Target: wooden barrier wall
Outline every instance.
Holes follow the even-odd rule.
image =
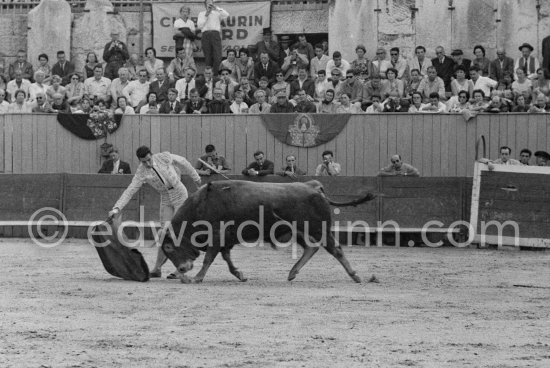
[[[218,152],[229,160],[233,174],[238,174],[253,158],[252,153],[260,148],[266,153],[266,157],[275,163],[276,171],[283,166],[287,154],[297,155],[298,166],[312,176],[324,150],[333,150],[345,176],[375,176],[381,167],[388,165],[390,155],[400,153],[404,161],[416,166],[423,176],[450,177],[472,176],[476,138],[482,134],[487,138],[488,157],[497,159],[499,146],[507,145],[512,148],[512,156],[517,157],[522,148],[550,151],[549,114],[511,114],[482,114],[466,123],[460,114],[397,114],[353,115],[341,133],[329,143],[313,148],[300,148],[287,145],[277,140],[267,131],[258,115],[229,115],[175,116],[161,115],[124,116],[121,128],[108,138],[108,142],[118,147],[123,161],[129,161],[134,172],[138,163],[134,153],[139,145],[149,145],[153,152],[167,151],[184,156],[194,163],[197,157],[202,155],[207,144],[214,143]],[[32,114],[28,115],[0,115],[0,173],[96,173],[100,166],[99,148],[103,141],[84,141],[66,130],[58,123],[55,115]]]

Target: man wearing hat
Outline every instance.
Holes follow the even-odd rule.
[[[296,110],[295,109],[294,105],[290,102],[288,101],[286,93],[283,91],[281,91],[277,93],[276,98],[276,103],[273,104],[270,109],[270,113],[292,113]]]
[[[105,45],[103,54],[103,58],[107,64],[104,73],[104,77],[114,80],[118,77],[118,71],[124,64],[129,58],[129,53],[127,47],[125,43],[119,40],[120,32],[114,29],[111,33],[112,40]]]
[[[536,161],[536,165],[539,166],[548,166],[550,161],[550,155],[548,152],[544,151],[536,151],[534,154]]]
[[[279,44],[272,39],[272,33],[271,28],[263,28],[263,40],[256,44],[257,52],[258,56],[262,53],[267,53],[270,60],[276,63],[279,63],[280,49]]]
[[[523,69],[526,76],[530,79],[536,79],[537,75],[536,72],[540,66],[538,59],[530,55],[534,49],[533,46],[528,43],[523,43],[519,48],[522,54],[515,62],[514,67],[514,79],[517,80],[517,76],[515,72],[518,69]]]
[[[279,64],[281,67],[284,62],[284,59],[289,56],[291,52],[290,47],[290,36],[286,35],[282,35],[281,37],[280,35],[280,42],[279,40],[280,46]]]
[[[454,66],[454,72],[456,73],[457,68],[460,66],[464,69],[466,77],[467,78],[469,78],[469,71],[471,64],[471,60],[466,58],[463,58],[463,51],[460,49],[456,49],[451,52],[451,55],[455,63]]]

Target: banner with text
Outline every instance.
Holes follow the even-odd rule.
[[[223,56],[228,48],[240,48],[255,44],[261,40],[263,28],[270,27],[270,7],[271,3],[267,0],[262,2],[228,3],[216,2],[216,6],[220,7],[228,12],[229,16],[222,24],[222,38]],[[153,2],[152,6],[153,16],[153,44],[157,52],[157,57],[164,57],[171,58],[175,57],[175,41],[173,40],[174,30],[173,25],[175,20],[179,17],[179,13],[182,3],[159,3]],[[191,19],[197,24],[198,13],[205,10],[204,2],[199,3],[187,3],[183,5],[191,8]],[[199,50],[194,53],[194,57],[203,57],[200,40],[193,41]]]

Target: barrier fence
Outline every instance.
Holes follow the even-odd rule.
[[[333,150],[337,162],[341,163],[343,176],[375,176],[380,168],[389,164],[389,157],[398,152],[404,161],[418,168],[424,177],[471,177],[473,173],[476,137],[483,135],[487,138],[489,157],[497,159],[499,146],[506,145],[512,147],[512,157],[517,157],[521,149],[550,150],[549,116],[545,114],[483,114],[467,122],[459,114],[391,114],[352,115],[344,128],[332,141],[313,148],[294,147],[279,141],[268,131],[258,115],[184,115],[176,116],[158,115],[124,116],[122,126],[106,140],[119,148],[122,160],[129,162],[134,172],[138,164],[134,151],[141,145],[149,145],[153,152],[166,151],[182,155],[193,162],[204,153],[204,147],[210,143],[216,146],[218,153],[226,157],[232,168],[231,174],[237,174],[253,160],[253,151],[263,150],[267,158],[275,163],[276,171],[282,167],[288,154],[297,155],[297,166],[312,176],[324,150]],[[101,166],[100,149],[103,140],[85,141],[70,133],[57,122],[56,115],[44,114],[0,115],[0,173],[96,173]],[[281,124],[289,117],[281,114]]]

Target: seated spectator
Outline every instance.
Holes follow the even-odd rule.
[[[478,89],[483,91],[485,96],[489,97],[491,93],[491,89],[493,89],[497,87],[498,82],[486,77],[480,75],[481,70],[478,67],[474,66],[470,68],[470,76],[474,85],[474,89]]]
[[[183,107],[184,103],[177,101],[178,91],[174,88],[170,88],[168,91],[168,99],[164,101],[160,104],[159,111],[160,114],[179,114]],[[197,89],[192,89],[195,91]]]
[[[230,109],[231,113],[236,114],[243,114],[248,113],[248,106],[243,100],[244,95],[242,91],[239,91],[235,92],[235,98],[233,102],[230,106]]]
[[[425,59],[426,50],[424,46],[417,46],[415,49],[415,55],[409,62],[409,68],[412,72],[413,68],[419,70],[420,76],[422,78],[427,76],[427,68],[432,65],[431,60],[426,58]]]
[[[224,94],[222,89],[215,87],[213,93],[213,100],[207,103],[208,114],[227,114],[231,112],[229,106],[229,102],[223,98]]]
[[[166,73],[164,68],[160,68],[156,70],[156,79],[152,82],[151,82],[149,86],[149,90],[157,94],[157,100],[160,105],[163,102],[167,99],[168,89],[175,88],[175,84],[171,82]]]
[[[279,92],[277,96],[277,102],[270,107],[270,113],[293,113],[294,111],[294,106],[287,98],[286,93],[282,92]]]
[[[198,174],[204,176],[209,176],[213,174],[222,173],[226,173],[231,170],[226,160],[223,156],[217,154],[215,146],[209,143],[205,148],[205,152],[206,154],[200,157],[195,166],[195,168]],[[203,163],[205,162],[217,171],[217,172],[208,167],[208,166]]]
[[[383,168],[379,171],[378,176],[404,176],[419,177],[420,175],[419,170],[409,164],[403,162],[400,155],[396,154],[391,157],[391,164]]]
[[[12,103],[8,106],[7,113],[21,114],[26,113],[32,113],[32,105],[26,102],[26,98],[27,94],[24,90],[16,90],[13,95],[15,99]],[[20,71],[15,72],[20,74]]]
[[[231,78],[231,71],[228,69],[220,69],[219,72],[220,76],[220,80],[216,83],[215,88],[221,89],[223,94],[224,99],[230,102],[234,99],[234,95],[235,91],[240,85]]]
[[[329,89],[325,91],[325,98],[321,101],[318,103],[317,110],[318,113],[322,113],[335,114],[339,104],[334,101],[334,90],[330,89]]]
[[[366,57],[366,46],[360,44],[356,46],[355,51],[358,59],[353,60],[350,65],[351,69],[358,71],[358,74],[364,74],[367,78],[369,74],[370,65],[370,61]]]
[[[308,78],[307,68],[300,67],[298,70],[298,77],[290,83],[290,98],[294,98],[299,90],[304,90],[308,96],[308,100],[312,100],[315,93],[315,86],[314,81]]]
[[[129,60],[123,65],[127,70],[128,68],[129,76],[129,80],[131,81],[140,79],[139,78],[139,71],[141,70],[145,70],[145,68],[141,63],[139,58],[137,54],[131,54]]]
[[[382,96],[382,90],[381,79],[378,74],[372,76],[370,81],[368,81],[363,85],[362,94],[362,108],[364,109],[372,103],[372,96],[376,95],[378,96]]]
[[[56,94],[60,94],[65,97],[67,92],[66,93],[66,88],[61,85],[62,79],[61,77],[57,75],[53,75],[51,79],[52,83],[52,85],[48,88],[47,88],[45,92],[50,102],[52,102],[54,98],[53,96]]]
[[[500,47],[496,52],[497,58],[491,62],[489,69],[489,77],[494,80],[498,81],[502,80],[504,73],[508,73],[513,76],[514,74],[514,60],[506,55],[506,51]]]
[[[342,75],[339,69],[334,69],[331,73],[331,77],[325,87],[327,89],[333,89],[335,93],[335,99],[339,100],[340,97],[342,93],[343,83],[342,79]]]
[[[370,114],[373,113],[382,113],[384,109],[384,105],[381,102],[381,96],[377,95],[373,95],[372,94],[371,99],[372,104],[371,105],[367,107],[365,112]],[[421,97],[420,95],[420,99],[421,101]]]
[[[80,106],[72,113],[77,114],[90,114],[93,110],[93,105],[92,101],[88,98],[87,97],[83,97],[80,103]]]
[[[526,101],[530,103],[532,96],[532,83],[530,79],[527,79],[525,74],[522,69],[516,70],[517,80],[512,83],[512,92],[516,100],[519,95],[523,95]]]
[[[94,69],[97,65],[101,65],[98,60],[97,55],[93,52],[89,52],[87,55],[82,73],[84,80],[94,77]],[[136,57],[137,59],[137,54]]]
[[[261,77],[266,77],[269,85],[275,82],[275,76],[280,69],[276,62],[269,59],[267,52],[260,53],[259,61],[255,65],[253,74],[255,78],[255,82],[258,86],[260,81]]]
[[[408,112],[409,108],[409,104],[407,104],[403,103],[407,100],[402,100],[395,92],[391,95],[387,96],[386,100],[382,102],[383,107],[383,112]]]
[[[381,92],[383,96],[391,94],[398,97],[403,97],[404,93],[404,85],[402,80],[397,79],[397,70],[391,67],[386,70],[386,79],[381,82]]]
[[[323,162],[317,166],[315,176],[336,176],[340,175],[341,171],[341,165],[334,161],[334,153],[329,150],[322,152],[322,158]]]
[[[431,101],[427,104],[421,107],[421,112],[438,113],[446,113],[447,111],[447,107],[444,103],[439,100],[439,94],[436,92],[432,92],[429,97]]]
[[[236,91],[242,91],[243,93],[243,101],[249,106],[253,105],[255,101],[254,94],[256,90],[256,87],[252,86],[249,81],[249,78],[246,76],[244,76],[240,78],[240,84],[237,88]]]
[[[3,74],[0,74],[0,89],[2,89],[5,93],[5,97],[3,98],[7,101],[11,100],[10,99],[10,96],[7,95],[7,92],[8,82],[6,78]],[[0,59],[1,61],[1,57]]]
[[[496,90],[493,91],[493,95],[496,95],[509,99],[513,98],[512,87],[512,76],[509,74],[505,74],[502,79],[498,84]]]
[[[98,64],[94,69],[94,77],[89,78],[85,80],[84,84],[85,90],[87,96],[95,101],[100,100],[106,103],[110,100],[110,91],[111,81],[107,78],[103,76],[103,70],[102,66]]]
[[[321,44],[316,44],[314,50],[315,56],[310,61],[310,77],[314,80],[317,76],[321,69],[326,76],[326,69],[329,58],[324,54],[323,49]]]
[[[392,65],[386,58],[386,52],[384,48],[378,48],[376,52],[376,56],[375,57],[370,64],[371,68],[369,74],[371,78],[377,75],[382,79],[386,79],[386,73],[387,69],[392,67]]]
[[[298,176],[305,176],[306,172],[296,167],[296,157],[293,155],[288,155],[286,158],[286,166],[282,168],[280,172],[277,172],[277,175],[283,176],[287,176],[294,179]]]
[[[536,166],[550,166],[550,155],[548,152],[544,151],[536,151],[534,154],[536,161]]]
[[[317,101],[321,101],[324,97],[329,83],[326,77],[326,73],[325,70],[319,70],[318,74],[314,80],[314,84],[315,90],[314,99]]]
[[[70,77],[75,71],[75,65],[71,62],[66,60],[66,56],[64,51],[60,50],[56,54],[58,62],[53,65],[51,71],[51,75],[57,75],[62,78],[61,85],[66,86],[70,81]],[[48,78],[48,73],[46,73],[46,78]],[[47,82],[47,80],[44,81]]]
[[[6,99],[6,94],[5,90],[1,89],[0,90],[0,114],[4,114],[7,113],[9,105],[10,105],[8,101]]]
[[[150,84],[148,80],[147,72],[144,68],[138,71],[139,75],[139,79],[130,82],[127,86],[123,88],[123,94],[126,98],[132,108],[133,107],[136,112],[139,112],[139,109],[146,103],[146,99],[149,92],[149,86]]]
[[[511,148],[510,148],[506,146],[503,146],[499,148],[500,154],[500,158],[496,160],[489,162],[489,167],[488,165],[489,170],[493,170],[495,168],[490,164],[497,165],[521,165],[521,163],[517,160],[510,158],[511,152]]]
[[[205,99],[201,98],[197,89],[192,89],[190,92],[190,98],[184,105],[180,113],[185,114],[204,114],[208,112],[207,102]]]
[[[249,55],[248,49],[242,47],[239,51],[239,57],[236,61],[237,73],[238,77],[237,81],[242,81],[242,78],[245,77],[249,80],[251,80],[253,75],[254,65],[253,59]]]
[[[472,80],[466,78],[466,69],[462,66],[458,66],[460,67],[455,68],[455,78],[451,82],[451,88],[452,96],[458,96],[460,91],[467,91],[470,95],[473,91],[474,87]]]
[[[473,101],[471,101],[469,110],[479,112],[485,111],[489,104],[488,103],[485,99],[485,95],[482,89],[477,89],[473,91]]]
[[[186,71],[191,68],[196,72],[197,68],[193,57],[188,57],[184,49],[181,48],[177,50],[177,56],[170,63],[167,69],[168,74],[170,81],[174,82],[185,77]]]
[[[45,84],[44,83],[45,78],[45,74],[42,70],[37,70],[34,74],[34,80],[36,81],[29,86],[29,93],[28,102],[33,103],[35,102],[36,97],[38,93],[46,94],[49,88],[50,87]]]
[[[541,94],[539,94],[534,101],[534,102],[531,106],[528,112],[531,113],[546,113],[550,111],[550,107],[548,104],[548,99],[545,95]]]
[[[532,100],[535,100],[538,94],[542,94],[547,97],[550,97],[550,71],[540,68],[537,71],[537,78],[533,83],[533,87]]]
[[[485,49],[484,47],[480,45],[476,45],[473,50],[475,57],[473,61],[472,62],[472,66],[478,67],[480,71],[480,75],[484,77],[489,77],[489,71],[490,63],[491,63],[489,59],[485,57],[486,53]],[[499,82],[498,79],[497,82]]]
[[[14,93],[18,91],[23,91],[27,97],[31,83],[29,80],[23,78],[23,73],[21,70],[17,70],[14,75],[15,75],[15,79],[9,81],[7,85],[7,89],[6,91],[11,100],[11,102],[15,102],[16,98]]]
[[[144,113],[147,114],[159,114],[158,105],[155,100],[148,103],[148,110]],[[143,111],[143,106],[142,109]],[[140,113],[141,115],[141,110]]]
[[[271,106],[270,104],[266,102],[266,96],[265,91],[261,90],[256,90],[254,94],[255,99],[256,103],[252,105],[249,109],[249,113],[252,114],[258,114],[269,113],[270,111]]]
[[[57,92],[58,93],[54,93],[52,97],[51,110],[52,113],[62,113],[67,114],[71,113],[71,110],[69,105],[65,100],[65,95],[61,93]],[[60,80],[61,82],[61,78],[59,78]]]
[[[358,103],[360,105],[362,101],[362,94],[363,86],[358,79],[358,71],[351,69],[346,72],[346,80],[342,84],[341,92],[350,95],[351,103],[354,104]]]
[[[359,105],[355,104],[351,104],[350,96],[346,93],[342,93],[340,99],[340,104],[336,109],[336,113],[340,114],[343,113],[363,113]]]
[[[35,102],[32,108],[32,112],[35,113],[51,113],[52,109],[51,105],[47,100],[45,93],[41,92],[38,92],[35,96]]]
[[[519,94],[516,98],[515,103],[515,105],[512,111],[513,112],[528,112],[530,108],[530,105],[526,103],[526,98],[523,94]]]
[[[511,112],[512,108],[512,106],[511,101],[505,98],[496,95],[492,97],[491,101],[488,106],[485,110],[485,112],[494,113]]]
[[[134,109],[132,107],[128,106],[128,104],[127,100],[125,96],[119,96],[116,101],[117,101],[117,105],[114,114],[127,115],[134,115],[135,113]]]
[[[278,71],[276,75],[276,83],[273,84],[271,88],[271,97],[272,95],[270,102],[275,104],[276,100],[276,95],[280,92],[284,92],[287,96],[287,98],[290,98],[290,83],[289,83],[284,80],[284,76],[282,71]]]
[[[532,155],[532,151],[528,149],[525,148],[520,151],[520,163],[525,166],[529,166],[530,164],[530,159]]]
[[[412,94],[418,90],[422,77],[420,73],[419,69],[412,69],[410,72],[411,77],[410,79],[405,86],[404,89],[405,96],[409,96],[408,97],[412,96]]]
[[[26,52],[23,50],[19,50],[17,53],[17,58],[9,67],[9,76],[10,80],[16,79],[17,75],[15,74],[19,71],[21,74],[20,78],[26,80],[31,81],[34,75],[33,65],[26,60]]]
[[[435,66],[431,66],[427,68],[427,76],[421,81],[419,86],[418,91],[422,93],[424,101],[428,102],[430,94],[434,92],[438,93],[441,99],[445,99],[445,85],[443,79],[437,76],[437,72]]]
[[[147,71],[150,78],[148,81],[152,83],[156,78],[156,73],[158,69],[164,69],[164,64],[162,60],[156,58],[156,50],[152,47],[150,47],[145,50],[145,55],[144,66]]]
[[[337,69],[339,70],[341,75],[346,75],[347,72],[351,67],[348,61],[342,59],[342,55],[339,51],[335,51],[333,54],[333,58],[327,62],[326,71],[327,75],[333,72],[333,70]]]
[[[397,46],[390,49],[390,61],[392,68],[397,71],[396,76],[397,79],[402,80],[405,84],[410,78],[410,70],[408,66],[407,62],[404,58],[400,56],[400,50]]]
[[[153,105],[155,106],[154,113],[158,113],[158,108],[155,107],[158,105],[157,98],[157,94],[154,92],[152,92],[151,91],[147,94],[146,99],[146,104],[145,104],[140,108],[139,113],[140,115],[147,114]]]
[[[218,67],[219,71],[226,69],[228,70],[230,74],[229,77],[233,82],[237,83],[240,79],[239,79],[237,63],[236,56],[236,50],[232,49],[228,49],[226,53],[227,57],[226,59],[221,61],[219,68]]]
[[[304,89],[300,89],[297,93],[295,100],[296,101],[296,105],[294,111],[300,113],[315,113],[317,112],[317,108],[314,103],[308,100],[308,95],[307,95],[305,90]]]
[[[129,164],[121,160],[120,159],[119,151],[116,147],[112,147],[111,151],[109,154],[110,159],[106,160],[103,164],[98,173],[103,174],[131,174],[131,170]]]
[[[274,164],[270,161],[265,159],[264,153],[262,151],[258,151],[253,154],[255,161],[249,164],[242,172],[243,175],[248,176],[257,176],[274,175]]]
[[[525,71],[527,78],[532,79],[537,79],[537,72],[540,67],[538,59],[530,55],[534,49],[533,46],[528,43],[524,43],[518,48],[520,49],[522,56],[515,60],[514,66],[514,70],[521,69]],[[513,79],[517,80],[517,76]]]
[[[52,69],[50,65],[49,64],[49,59],[48,55],[43,53],[38,56],[39,64],[34,74],[35,76],[35,83],[36,81],[36,71],[40,71],[44,73],[44,78],[42,83],[44,83],[48,84],[50,81],[52,73]]]
[[[75,108],[79,104],[85,93],[85,89],[84,85],[81,81],[78,73],[73,73],[70,77],[70,83],[65,86],[66,90],[66,95],[67,101],[72,108]]]
[[[298,78],[300,68],[306,70],[306,80],[307,78],[307,73],[309,62],[307,56],[298,52],[299,51],[295,49],[291,51],[290,55],[285,58],[281,69],[285,74],[284,79],[290,83],[291,82]]]
[[[461,113],[465,110],[468,110],[470,107],[470,102],[469,104],[470,97],[469,93],[466,91],[460,91],[457,96],[457,100],[450,99],[448,104],[447,105],[448,107],[448,111],[454,113]]]
[[[182,79],[181,77],[175,84],[175,88],[178,92],[178,100],[184,104],[189,98],[189,92],[193,89],[197,87],[196,82],[194,78],[195,74],[195,70],[189,67],[185,72]]]
[[[123,96],[123,91],[125,87],[129,85],[130,81],[129,79],[130,75],[128,69],[125,67],[123,67],[118,69],[118,75],[119,77],[113,80],[110,87],[110,93],[112,101],[118,101],[118,97]]]
[[[421,111],[422,107],[424,107],[424,105],[422,102],[422,94],[419,92],[413,92],[412,97],[412,103],[409,108],[408,112],[411,113],[417,113]]]

